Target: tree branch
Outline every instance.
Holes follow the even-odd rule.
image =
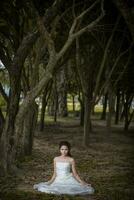
[[[73,23],[69,32],[69,35],[73,34],[74,31],[78,21],[83,18],[84,15],[92,10],[94,7],[100,0],[96,0],[91,6],[84,11],[78,16],[75,18]]]
[[[23,65],[24,62],[27,56],[33,45],[37,39],[39,35],[39,32],[35,31],[37,32],[32,33],[28,35],[23,39],[21,44],[17,51],[12,63],[11,69],[10,71],[15,74],[18,73]]]

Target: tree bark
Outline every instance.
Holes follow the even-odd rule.
[[[107,127],[110,132],[111,129],[112,119],[114,111],[114,107],[115,101],[114,96],[112,90],[112,89],[113,88],[109,89],[108,98],[109,102],[108,106],[109,104],[109,110],[107,116]]]
[[[75,97],[76,96],[72,95],[72,102],[73,108],[73,112],[75,112]]]
[[[58,107],[58,94],[56,86],[55,85],[54,98],[54,122],[58,122],[57,121]]]
[[[58,115],[62,117],[67,117],[68,113],[67,106],[67,87],[66,68],[65,68],[63,69],[59,72],[59,76],[56,78],[58,78],[57,83],[58,101]]]
[[[128,128],[132,119],[134,111],[133,111],[131,115],[130,113],[130,109],[133,98],[134,97],[130,95],[132,94],[126,93],[126,100],[124,106],[124,118],[125,116],[124,129],[126,131],[128,131]]]
[[[116,112],[115,115],[116,113],[115,118],[115,124],[118,124],[119,120],[119,116],[120,106],[120,90],[117,90],[117,94],[116,99],[117,99],[116,104]]]
[[[76,42],[76,64],[77,68],[81,83],[82,87],[82,89],[84,97],[84,129],[83,144],[84,146],[88,146],[89,144],[89,139],[90,133],[92,130],[91,123],[91,119],[92,105],[92,97],[93,93],[92,88],[92,78],[91,80],[92,69],[86,68],[84,72],[84,74],[81,68],[80,57],[80,53],[79,40],[77,37]]]
[[[92,105],[91,101],[89,97],[85,96],[84,99],[85,100],[84,105],[85,109],[84,114],[85,112],[84,119],[84,136],[83,140],[84,146],[89,146],[90,139],[89,137],[92,130],[91,119],[92,106],[90,105]]]
[[[34,101],[33,103],[30,107],[26,116],[24,123],[23,133],[22,136],[23,137],[22,140],[21,148],[20,146],[21,152],[18,154],[19,158],[21,154],[22,157],[25,156],[31,155],[32,151],[33,143],[33,136],[36,128],[38,113],[38,106]]]
[[[82,93],[82,97],[80,97],[80,92],[79,95],[78,99],[80,103],[80,125],[83,126],[84,126],[84,98]]]
[[[10,80],[10,88],[11,86],[10,95],[10,100],[7,117],[6,118],[5,126],[3,130],[2,137],[1,135],[0,152],[1,162],[0,169],[1,169],[0,171],[3,171],[3,173],[7,173],[6,172],[9,168],[10,170],[12,157],[11,154],[14,143],[15,138],[14,137],[14,126],[17,112],[18,112],[19,103],[21,87],[20,89],[20,72],[18,73],[15,74],[17,75],[12,74],[12,78]]]
[[[44,120],[45,116],[46,108],[48,102],[48,98],[49,99],[52,87],[52,82],[49,84],[48,85],[47,89],[44,90],[42,98],[42,105],[41,112],[40,127],[40,131],[43,131],[44,129]]]
[[[1,109],[0,107],[0,139],[1,137],[4,125],[5,120]]]
[[[103,112],[102,110],[101,120],[105,120],[106,118],[106,113],[107,107],[108,93],[106,93],[103,100]]]

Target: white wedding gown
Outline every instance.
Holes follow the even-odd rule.
[[[92,186],[83,185],[76,180],[73,176],[71,172],[71,166],[70,162],[68,162],[56,161],[56,175],[57,173],[55,180],[50,184],[47,183],[49,182],[42,182],[34,185],[33,188],[38,190],[39,191],[47,193],[55,194],[59,195],[61,194],[78,195],[84,195],[93,194],[95,190],[94,189]]]

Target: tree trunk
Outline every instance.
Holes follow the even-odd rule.
[[[80,125],[83,126],[84,126],[84,104],[82,105],[81,106],[80,119]]]
[[[133,116],[134,110],[130,115],[130,109],[133,98],[133,94],[132,96],[128,93],[126,93],[126,100],[124,106],[124,115],[125,119],[124,128],[125,131],[128,131],[128,128]]]
[[[67,117],[68,116],[67,105],[67,92],[65,91],[61,92],[60,92],[58,97],[59,101],[59,105],[58,110],[59,116],[63,117]]]
[[[75,112],[75,97],[76,96],[72,95],[72,102],[73,108],[73,112]]]
[[[93,90],[93,82],[91,78],[92,76],[92,69],[86,68],[84,72],[84,74],[81,67],[80,52],[79,42],[79,38],[77,38],[76,41],[76,64],[77,68],[81,83],[82,89],[84,96],[84,129],[83,144],[84,146],[88,146],[89,144],[89,139],[90,141],[89,135],[90,137],[90,132],[92,131],[91,120],[92,104]]]
[[[83,94],[81,99],[80,95],[80,93],[78,99],[80,103],[80,126],[84,126],[84,105]]]
[[[92,108],[92,115],[95,115],[95,105],[93,105]]]
[[[84,139],[83,143],[84,141],[84,146],[88,146],[89,144],[89,139],[90,141],[89,135],[90,137],[90,132],[92,131],[91,118],[91,110],[92,112],[90,97],[89,99],[86,95],[84,98],[85,101],[84,104],[85,109],[84,114],[85,112],[84,119]]]
[[[125,99],[124,95],[125,96],[123,91],[121,98],[122,96],[121,101],[121,108],[120,121],[122,122],[124,119],[124,107],[125,103]]]
[[[54,116],[54,108],[55,110],[54,105],[54,100],[51,99],[49,102],[47,112],[48,110],[48,115],[50,116]]]
[[[103,112],[102,110],[101,120],[105,120],[106,118],[106,113],[107,107],[108,93],[106,93],[103,100]]]
[[[52,85],[52,81],[50,81],[45,89],[43,93],[42,102],[41,114],[40,125],[40,131],[43,131],[44,129],[44,120],[45,116],[46,108],[48,101],[49,98],[51,93]]]
[[[58,77],[57,75],[57,79],[56,83],[57,85],[58,99],[58,115],[62,117],[66,117],[68,116],[67,103],[67,81],[66,72],[67,74],[66,69],[66,64],[63,70],[62,68],[61,71],[60,70]]]
[[[44,91],[43,94],[42,101],[41,114],[40,125],[39,130],[42,131],[44,130],[44,121],[46,109],[47,102],[46,99],[46,94],[47,96],[46,91]]]
[[[110,132],[111,129],[112,118],[114,111],[114,105],[115,101],[114,100],[114,96],[111,89],[109,89],[108,97],[109,101],[109,110],[107,116],[107,127]]]
[[[25,118],[24,125],[23,133],[22,137],[23,135],[22,141],[21,152],[19,156],[31,155],[32,151],[33,141],[34,131],[35,133],[36,128],[38,113],[38,107],[36,103],[35,102],[31,105],[30,106],[28,112]]]
[[[7,170],[12,168],[14,164],[12,161],[13,158],[12,157],[13,146],[15,141],[14,132],[14,126],[17,112],[18,112],[19,103],[20,95],[20,74],[15,74],[17,75],[12,75],[12,77],[10,80],[10,88],[11,86],[10,93],[10,101],[8,109],[8,113],[6,119],[5,126],[3,130],[2,137],[1,135],[0,150],[0,155],[1,159],[0,170],[1,171],[4,173],[6,173]]]
[[[54,98],[54,122],[58,122],[57,121],[58,107],[58,95],[56,85],[55,85]]]
[[[126,93],[126,100],[124,106],[124,115],[125,119],[124,130],[127,131],[128,129],[129,124],[128,115],[129,114],[128,105],[129,97]]]
[[[115,124],[118,124],[119,120],[119,116],[120,104],[120,90],[117,90],[117,95],[116,108],[115,122]]]
[[[58,98],[57,96],[55,100],[55,104],[54,117],[54,122],[57,122],[57,118],[58,108]]]
[[[3,114],[1,108],[0,109],[0,139],[1,137],[4,125],[4,121],[5,122]]]

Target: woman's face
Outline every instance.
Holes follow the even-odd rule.
[[[69,151],[67,146],[62,145],[60,149],[60,151],[61,155],[66,156],[68,155],[68,151]]]

